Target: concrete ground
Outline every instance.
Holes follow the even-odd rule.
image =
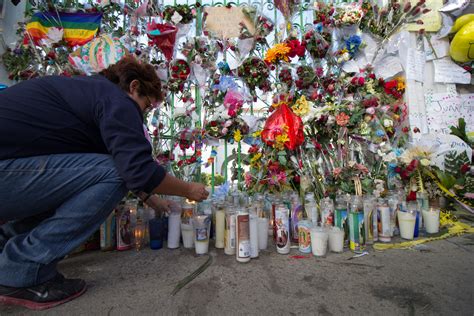
[[[213,263],[209,268],[174,296],[170,294],[177,282],[191,273],[206,261],[206,257],[195,257],[191,250],[152,250],[117,252],[87,252],[65,260],[60,266],[65,276],[84,278],[89,286],[88,291],[81,297],[71,302],[37,314],[60,315],[221,315],[249,314],[256,315],[368,315],[474,315],[474,235],[466,235],[426,244],[428,248],[419,250],[391,250],[380,252],[370,251],[369,255],[351,260],[352,253],[330,254],[325,258],[292,258],[291,255],[300,255],[295,248],[290,255],[279,255],[274,250],[261,253],[260,257],[246,264],[238,263],[234,257],[224,255],[221,250],[212,249]],[[22,308],[0,306],[0,315],[12,314],[21,315],[32,313]]]

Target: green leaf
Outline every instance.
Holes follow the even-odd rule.
[[[287,162],[287,160],[285,156],[279,156],[278,159],[279,163],[284,166],[286,166]]]
[[[436,173],[442,185],[448,189],[448,190],[452,188],[456,183],[456,179],[453,175],[437,170]]]

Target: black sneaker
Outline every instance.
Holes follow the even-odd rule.
[[[80,279],[67,279],[59,273],[56,277],[42,284],[30,287],[22,288],[9,287],[0,285],[0,303],[8,305],[13,305],[22,306],[34,310],[43,310],[62,304],[80,296],[86,291],[86,284],[84,280]]]

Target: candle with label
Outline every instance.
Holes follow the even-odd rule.
[[[237,261],[244,263],[250,261],[250,235],[249,218],[249,214],[245,209],[241,208],[238,212],[236,216],[236,257]]]
[[[277,252],[281,254],[288,254],[290,251],[290,241],[289,218],[289,212],[288,207],[282,203],[275,206],[275,217],[276,241]]]
[[[299,251],[303,253],[311,253],[311,239],[310,230],[312,226],[312,224],[310,220],[301,220],[298,225],[299,237],[298,243],[299,247]]]
[[[195,202],[189,200],[185,200],[182,205],[181,226],[181,232],[183,243],[184,248],[191,249],[189,248],[194,248],[194,235],[192,222],[192,218],[195,211],[196,206]]]
[[[231,209],[231,205],[227,205],[225,222],[224,243],[225,244],[224,253],[227,255],[235,255],[235,251],[236,227],[236,217],[235,212]]]
[[[199,255],[208,254],[209,242],[210,231],[211,219],[211,215],[195,215],[193,218],[194,240],[196,254]]]

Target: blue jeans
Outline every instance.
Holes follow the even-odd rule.
[[[127,192],[124,182],[118,173],[110,155],[87,154],[59,154],[4,160],[0,160],[0,221],[8,221],[0,227],[0,285],[16,287],[25,287],[40,284],[56,276],[57,272],[56,268],[57,262],[79,246],[93,234]]]

